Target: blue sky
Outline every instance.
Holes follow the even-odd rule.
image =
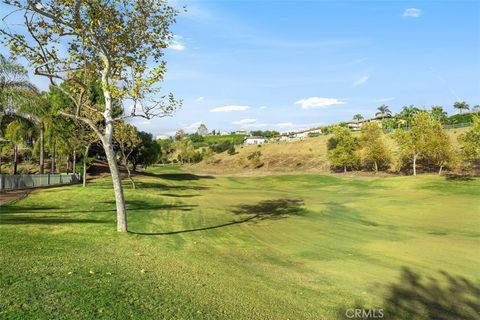
[[[385,103],[395,112],[410,104],[421,106],[442,105],[451,114],[455,100],[464,100],[472,105],[480,103],[480,1],[259,1],[186,1],[178,0],[173,3],[178,6],[187,5],[189,11],[181,14],[172,30],[176,36],[175,41],[165,54],[168,70],[163,88],[184,101],[183,107],[171,117],[151,120],[134,120],[139,129],[151,132],[155,135],[170,134],[181,128],[192,133],[202,121],[211,130],[231,131],[238,129],[271,129],[286,131],[349,120],[358,112],[367,117],[372,116],[379,105]],[[44,82],[33,77],[33,81],[42,87]]]

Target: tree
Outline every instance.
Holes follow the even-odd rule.
[[[430,113],[431,114],[433,119],[440,121],[442,123],[446,123],[448,118],[448,116],[447,112],[444,111],[442,106],[432,106]]]
[[[186,134],[184,130],[181,129],[179,130],[175,133],[174,139],[178,141],[183,140],[185,138]]]
[[[177,158],[182,164],[186,162],[191,162],[193,159],[195,155],[195,150],[193,144],[191,140],[178,140],[180,141],[175,141],[172,145],[177,155]]]
[[[390,159],[390,153],[388,149],[384,140],[382,128],[378,124],[373,122],[369,122],[364,124],[361,129],[361,133],[359,141],[360,149],[360,155],[361,161],[363,165],[371,168],[372,165],[376,174],[380,168],[388,166]]]
[[[31,123],[24,119],[20,118],[9,123],[6,129],[5,136],[13,145],[14,149],[14,165],[13,174],[17,174],[18,158],[18,146],[25,143],[25,141],[29,136],[33,135],[34,129]]]
[[[337,126],[332,129],[333,133],[333,137],[328,140],[328,144],[327,146],[328,152],[327,156],[329,160],[334,167],[342,167],[345,173],[348,167],[353,168],[358,165],[359,160],[356,152],[358,147],[358,142],[356,138],[351,134],[350,130],[344,127]]]
[[[209,131],[208,130],[204,123],[200,124],[197,130],[197,134],[200,135],[207,135]]]
[[[138,134],[141,140],[141,143],[139,147],[135,149],[131,155],[133,170],[136,171],[138,165],[142,165],[145,168],[157,162],[159,158],[161,150],[159,145],[157,143],[153,138],[152,134],[143,131],[139,131]]]
[[[138,148],[142,145],[142,141],[138,135],[136,128],[133,125],[127,124],[123,121],[116,122],[114,133],[114,140],[118,147],[120,151],[122,162],[124,166],[127,171],[128,177],[132,184],[133,189],[137,188],[132,177],[128,164],[130,155]]]
[[[36,87],[29,82],[26,70],[22,66],[7,59],[2,55],[0,53],[0,123],[3,127],[5,116],[11,120],[21,118],[29,115],[21,115],[18,113],[19,109],[25,110],[25,106],[31,106],[33,101],[38,95],[38,91]],[[43,131],[41,126],[40,129],[40,140],[42,147],[40,150],[40,166],[39,171],[43,174]],[[0,160],[1,158],[1,149],[0,151]]]
[[[402,156],[408,158],[412,161],[412,165],[413,175],[416,176],[417,170],[417,163],[419,159],[431,160],[436,161],[443,169],[445,159],[448,159],[449,156],[445,153],[448,149],[449,143],[444,140],[449,138],[443,131],[442,125],[439,121],[432,118],[427,112],[422,111],[417,113],[413,116],[411,129],[407,131],[397,130],[394,135],[395,139],[399,145]],[[432,151],[437,147],[442,147],[438,154]]]
[[[353,120],[357,122],[357,123],[364,119],[364,117],[360,114],[356,114],[353,116]]]
[[[478,115],[473,118],[473,123],[468,131],[459,136],[459,140],[461,144],[462,153],[465,160],[470,161],[480,161],[480,115]]]
[[[109,1],[96,0],[86,1],[60,1],[2,0],[15,8],[10,16],[18,16],[19,11],[23,11],[25,29],[14,28],[22,33],[14,33],[7,27],[0,30],[13,55],[20,55],[26,58],[34,68],[35,74],[47,77],[70,98],[72,104],[70,108],[60,111],[61,115],[83,121],[96,133],[105,151],[111,173],[117,210],[117,231],[127,232],[127,221],[125,200],[112,141],[114,122],[129,117],[141,116],[146,118],[169,115],[180,103],[171,94],[158,100],[150,98],[160,93],[160,86],[155,85],[163,80],[165,69],[165,62],[161,61],[164,50],[173,36],[169,28],[174,21],[177,11],[166,2],[153,0],[131,1],[127,0]],[[88,104],[88,83],[91,79],[100,80],[104,98],[103,106],[97,108]],[[103,124],[98,126],[86,116],[85,110],[91,110],[103,116]],[[115,115],[115,107],[127,100],[132,106],[128,112],[124,107],[122,115]],[[60,87],[58,82],[65,82],[75,89],[67,91]]]
[[[400,121],[400,125],[402,125],[408,128],[411,126],[411,123],[414,116],[421,110],[413,105],[409,105],[411,106],[404,106],[400,113],[399,112],[396,116]]]
[[[381,105],[381,106],[377,108],[378,112],[374,115],[382,117],[382,119],[388,116],[391,116],[391,112],[388,106],[384,104]]]
[[[463,110],[469,110],[470,108],[469,104],[464,101],[460,102],[461,101],[458,101],[453,104],[454,108],[459,110],[461,114],[462,112],[463,114]]]

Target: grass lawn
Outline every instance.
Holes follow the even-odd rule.
[[[432,176],[377,178],[345,178],[338,176],[301,175],[253,177],[202,177],[172,169],[152,168],[148,176],[137,176],[138,190],[133,190],[125,180],[130,234],[120,234],[115,231],[115,209],[111,184],[106,180],[96,180],[86,188],[75,186],[37,190],[24,199],[0,208],[0,319],[342,319],[347,308],[384,308],[390,319],[429,319],[480,318],[480,271],[480,180],[461,181]]]

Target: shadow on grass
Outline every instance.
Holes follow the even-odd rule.
[[[84,223],[93,224],[112,223],[112,221],[107,220],[85,219],[76,218],[60,217],[48,217],[50,216],[42,217],[27,217],[23,216],[21,217],[9,215],[0,217],[0,224],[8,224],[12,225],[21,224],[44,224],[48,225],[61,224],[69,224]]]
[[[18,206],[2,208],[0,215],[7,214],[15,214],[34,213],[32,214],[69,213],[73,214],[80,213],[99,213],[116,212],[115,201],[106,201],[97,203],[109,205],[109,208],[102,208],[97,206],[96,208],[89,210],[66,210],[60,207],[44,206],[32,207]],[[176,204],[153,204],[149,202],[134,200],[129,200],[127,203],[127,211],[142,211],[165,210],[191,211],[198,205]],[[2,218],[0,218],[0,225],[2,222]]]
[[[444,271],[440,271],[438,278],[430,277],[423,277],[409,268],[403,267],[399,281],[387,287],[388,291],[383,304],[384,319],[432,319],[439,320],[462,319],[480,319],[480,283],[474,283],[463,277],[452,275]],[[338,316],[339,319],[349,319],[345,313],[347,309],[362,309],[366,311],[364,314],[371,314],[376,310],[377,314],[381,308],[377,308],[371,309],[362,307],[358,302],[355,306],[339,309]],[[358,317],[358,319],[370,319],[367,317]]]
[[[452,173],[446,175],[446,180],[449,181],[472,181],[475,179],[469,175],[457,174]]]
[[[249,216],[237,220],[215,225],[168,232],[143,232],[129,231],[129,233],[139,235],[168,235],[186,233],[215,229],[233,225],[270,219],[277,219],[284,218],[295,215],[303,215],[306,213],[306,209],[302,207],[304,203],[302,199],[278,199],[274,200],[270,200],[262,201],[252,205],[250,204],[235,206],[232,212],[235,215]]]
[[[138,172],[135,174],[146,176],[159,178],[167,180],[182,181],[200,180],[203,179],[215,179],[215,177],[214,176],[206,175],[198,175],[187,173],[167,173],[159,174],[147,172]]]
[[[205,186],[187,185],[169,185],[158,182],[150,182],[136,181],[137,190],[142,189],[157,189],[163,191],[171,191],[194,190],[206,190],[210,188]],[[103,184],[97,183],[99,184],[91,185],[91,188],[100,189],[112,189],[112,184]],[[123,180],[124,187],[128,188],[130,186],[129,182]]]

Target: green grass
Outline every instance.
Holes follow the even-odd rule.
[[[480,180],[457,181],[435,176],[345,179],[333,176],[291,175],[256,177],[201,177],[172,169],[153,168],[150,176],[137,177],[139,188],[132,191],[128,182],[124,183],[129,212],[129,235],[115,232],[115,209],[109,180],[97,180],[85,188],[74,186],[33,191],[30,197],[0,208],[0,318],[13,319],[327,319],[342,318],[345,309],[360,306],[367,308],[384,308],[399,318],[433,318],[432,313],[458,309],[455,315],[479,316],[466,306],[468,302],[478,308],[480,252]],[[406,306],[414,306],[410,315],[405,314]]]

